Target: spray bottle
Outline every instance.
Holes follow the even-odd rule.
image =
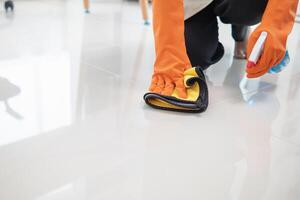
[[[267,38],[268,34],[267,32],[262,32],[253,49],[249,57],[247,67],[252,67],[256,65],[263,52],[265,42]],[[284,57],[281,62],[277,65],[270,68],[269,73],[272,74],[281,72],[289,63],[290,61],[290,59],[288,51],[286,51],[286,53]]]

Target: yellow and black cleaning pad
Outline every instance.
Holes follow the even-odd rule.
[[[183,99],[179,97],[175,89],[171,96],[166,96],[150,92],[145,94],[144,97],[145,102],[150,106],[157,109],[175,111],[180,112],[201,113],[207,110],[208,104],[208,88],[206,82],[205,76],[203,72],[200,67],[196,67],[189,69],[184,72],[184,81],[187,88],[187,98]]]

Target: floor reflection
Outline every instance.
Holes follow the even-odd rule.
[[[16,96],[17,96],[21,93],[21,89],[16,85],[15,85],[8,80],[8,79],[1,77],[0,78],[0,101],[2,101],[4,103],[6,111],[8,114],[16,119],[20,120],[23,119],[22,115],[15,111],[11,105],[10,107],[9,100],[10,99]]]
[[[169,200],[196,199],[219,200],[227,199],[234,200],[298,200],[299,196],[300,159],[299,120],[299,73],[299,66],[296,61],[280,76],[273,75],[251,80],[245,78],[244,69],[247,61],[232,59],[232,41],[225,41],[226,54],[222,61],[208,70],[207,74],[211,100],[210,109],[203,115],[179,114],[154,110],[145,106],[142,97],[148,86],[154,58],[152,29],[140,25],[139,14],[134,3],[123,3],[103,1],[94,2],[95,10],[88,16],[78,12],[81,7],[81,1],[57,1],[53,3],[45,3],[37,4],[41,10],[27,10],[23,15],[22,21],[16,14],[15,19],[18,26],[8,30],[13,33],[28,19],[33,20],[32,12],[41,17],[34,25],[44,31],[44,35],[30,35],[32,25],[25,43],[8,43],[13,47],[8,50],[0,48],[0,74],[0,104],[8,113],[0,113],[0,200],[59,200],[92,200],[96,199],[119,200]],[[53,19],[44,13],[48,6],[52,7],[51,12],[57,12],[57,17]],[[230,34],[230,27],[221,25],[222,37]],[[43,28],[46,22],[51,24],[52,32]]]

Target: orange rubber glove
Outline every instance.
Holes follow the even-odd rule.
[[[184,84],[184,71],[192,67],[191,66],[186,50],[184,34],[184,7],[183,0],[153,0],[153,21],[155,42],[156,58],[154,66],[154,73],[152,77],[152,81],[149,91],[167,96],[171,96],[174,90],[177,90],[178,95],[182,98],[187,98],[186,88]]]
[[[247,67],[247,74],[248,78],[254,78],[259,77],[263,75],[268,72],[270,68],[280,63],[284,57],[286,52],[286,47],[287,39],[289,35],[292,30],[295,20],[298,3],[299,0],[269,0],[269,1],[262,19],[262,22],[251,35],[249,39],[247,51],[247,55],[249,56],[256,42],[260,35],[262,31],[268,32],[268,36],[265,44],[263,52],[261,57],[256,65],[251,67]]]

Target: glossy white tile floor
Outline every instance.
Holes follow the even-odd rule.
[[[230,26],[221,25],[221,39],[226,47],[227,53],[221,62],[207,71],[211,103],[207,112],[199,115],[181,114],[154,110],[144,105],[142,97],[148,86],[154,57],[151,27],[143,27],[137,4],[108,0],[98,0],[92,2],[91,14],[85,15],[82,10],[81,1],[73,0],[68,1],[46,0],[40,1],[16,1],[16,11],[14,15],[6,15],[1,7],[0,14],[0,200],[184,200],[300,200],[300,194],[300,29],[297,24],[289,42],[289,47],[292,58],[290,66],[280,75],[268,75],[260,79],[240,84],[246,62],[232,59],[233,42],[230,38]]]

